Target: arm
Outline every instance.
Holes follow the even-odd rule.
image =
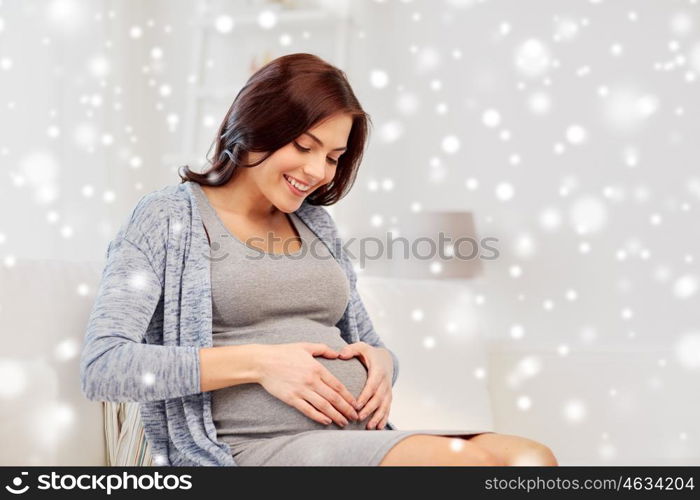
[[[202,393],[235,385],[249,383],[260,383],[260,360],[265,346],[256,344],[246,344],[204,348],[200,348],[200,359],[201,387]]]
[[[109,246],[106,266],[89,321],[80,361],[81,390],[88,399],[102,401],[149,401],[180,397],[239,384],[257,382],[259,378],[259,361],[263,345],[244,345],[200,348],[196,346],[165,346],[144,343],[145,334],[162,297],[163,286],[144,252],[134,243],[119,235]]]
[[[184,396],[200,392],[199,348],[195,346],[169,346],[146,344],[144,336],[162,296],[163,288],[145,253],[131,241],[119,236],[109,246],[107,261],[89,320],[80,360],[81,389],[88,399],[119,402],[128,401],[144,402]]]

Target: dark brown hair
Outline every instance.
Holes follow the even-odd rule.
[[[256,167],[271,155],[323,120],[339,113],[351,114],[353,120],[346,151],[340,158],[334,179],[308,196],[307,201],[313,205],[331,205],[343,198],[353,185],[363,154],[371,120],[361,107],[351,88],[344,72],[315,55],[306,53],[297,53],[282,56],[269,62],[253,74],[235,98],[218,131],[214,159],[209,161],[211,166],[201,173],[194,172],[186,165],[180,169],[181,184],[189,180],[205,185],[216,186],[227,183],[237,167]],[[248,152],[267,152],[264,157],[254,164],[244,164],[244,156]]]

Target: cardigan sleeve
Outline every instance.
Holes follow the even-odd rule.
[[[161,301],[163,288],[160,280],[145,252],[120,233],[109,245],[106,264],[88,323],[80,359],[80,376],[82,393],[90,400],[125,402],[129,401],[144,402],[185,396],[200,392],[199,348],[195,346],[168,346],[145,343],[145,334]]]

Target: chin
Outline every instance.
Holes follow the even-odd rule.
[[[290,201],[284,201],[283,203],[279,203],[275,204],[276,208],[281,211],[287,213],[291,213],[295,211],[300,207],[303,202],[303,198],[296,202]]]

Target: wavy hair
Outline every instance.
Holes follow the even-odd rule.
[[[339,113],[350,114],[353,120],[346,151],[339,159],[335,176],[332,181],[316,190],[306,198],[311,205],[331,205],[343,198],[353,185],[361,162],[371,123],[369,115],[363,110],[355,96],[344,72],[315,55],[307,53],[296,53],[282,56],[271,61],[254,73],[238,93],[219,128],[213,160],[209,160],[210,166],[202,173],[193,172],[187,165],[180,167],[178,174],[182,183],[189,180],[203,185],[216,186],[227,183],[237,168],[252,168],[263,162],[276,151],[288,144],[323,120]],[[250,164],[244,162],[247,152],[263,152],[267,154],[257,162]]]

